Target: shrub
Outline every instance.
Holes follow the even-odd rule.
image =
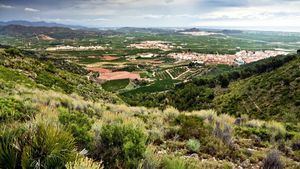
[[[258,128],[262,127],[265,123],[264,121],[258,120],[249,120],[251,121],[247,121],[245,125],[248,127]]]
[[[45,71],[39,72],[36,78],[36,82],[39,84],[41,84],[47,87],[56,89],[59,88],[68,94],[69,94],[75,91],[74,86],[67,81],[63,79],[48,72]]]
[[[105,168],[137,168],[138,165],[143,156],[146,149],[146,143],[147,137],[143,130],[138,127],[132,124],[128,124],[117,122],[119,123],[104,124],[101,129],[100,136],[99,140],[96,140],[95,150],[93,154],[94,158],[103,160]]]
[[[188,163],[183,159],[176,157],[167,157],[163,159],[162,164],[163,168],[166,169],[188,169]]]
[[[186,144],[187,147],[189,151],[194,152],[198,152],[200,148],[200,142],[198,140],[194,139],[189,139],[187,143]]]
[[[21,134],[25,132],[23,129],[19,128],[15,130],[6,128],[0,131],[0,168],[12,168],[10,169],[17,168],[21,168],[21,154],[15,145],[13,144],[18,145],[18,146],[21,150],[24,146],[24,143],[21,138],[26,138],[25,134]]]
[[[0,98],[0,122],[3,122],[11,120],[21,120],[21,121],[30,119],[35,113],[36,111],[33,107],[25,103],[12,98]]]
[[[198,159],[194,158],[183,158],[171,156],[168,156],[164,158],[163,159],[161,168],[166,169],[206,169],[229,169],[233,168],[233,165],[227,162],[223,162],[212,160],[204,160],[200,162]]]
[[[35,128],[30,134],[30,138],[27,143],[23,150],[22,155],[22,168],[63,168],[66,164],[66,163],[74,160],[74,152],[75,148],[74,143],[74,139],[71,134],[60,129],[59,126],[48,125],[39,123]]]
[[[154,149],[150,147],[148,147],[145,153],[144,158],[142,162],[139,167],[141,169],[156,169],[160,167],[160,161],[161,161],[159,157],[154,154]]]
[[[283,169],[284,167],[280,159],[280,156],[278,152],[276,151],[271,151],[266,157],[263,161],[263,169]]]
[[[18,56],[22,55],[21,51],[19,49],[15,48],[7,48],[9,49],[5,49],[5,52],[10,55],[13,56]]]
[[[77,144],[80,148],[89,147],[90,144],[92,140],[92,136],[91,136],[90,132],[89,132],[92,126],[92,122],[86,114],[76,111],[70,110],[63,108],[59,108],[60,113],[59,116],[59,121],[71,132],[74,137]]]
[[[0,168],[63,168],[67,162],[73,161],[75,145],[74,144],[74,140],[70,133],[65,132],[60,129],[59,126],[47,125],[39,123],[34,125],[29,128],[20,126],[16,127],[18,129],[8,129],[1,132],[0,137]]]
[[[232,130],[231,126],[227,124],[223,124],[223,128],[221,128],[221,124],[220,122],[216,122],[216,125],[213,131],[215,137],[216,137],[222,140],[225,144],[230,145],[232,141]]]
[[[273,121],[271,121],[267,123],[266,122],[265,127],[270,130],[271,130],[271,131],[273,134],[273,138],[276,140],[282,139],[284,138],[286,134],[286,130],[284,126],[281,123]]]
[[[96,162],[89,158],[85,157],[77,157],[75,161],[73,162],[71,162],[67,163],[66,168],[67,169],[103,169],[103,167],[101,163],[102,162]]]
[[[200,117],[206,120],[211,123],[215,121],[218,117],[217,118],[217,113],[213,110],[203,110],[199,111],[194,111],[190,113],[187,113],[187,115],[191,115]]]
[[[270,140],[272,137],[272,132],[265,128],[252,128],[246,127],[240,126],[242,127],[236,127],[235,130],[235,134],[241,137],[251,138],[252,137],[255,135],[256,136],[262,141],[270,141]]]
[[[292,149],[295,151],[300,151],[300,135],[297,135],[293,138],[292,143]]]
[[[176,118],[175,123],[175,124],[180,125],[180,130],[179,128],[178,134],[182,139],[187,140],[191,138],[198,138],[205,137],[210,134],[209,133],[208,127],[204,125],[203,119],[200,117],[192,116],[180,115]]]
[[[213,156],[217,158],[223,159],[227,157],[231,154],[231,151],[228,146],[224,144],[221,140],[214,137],[209,137],[202,143],[201,141],[202,147],[201,145],[200,151]]]

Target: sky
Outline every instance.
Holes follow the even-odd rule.
[[[18,20],[39,21],[44,21],[75,25],[79,25],[91,27],[122,27],[126,26],[135,27],[199,27],[222,28],[233,28],[248,29],[267,30],[290,31],[295,31],[300,32],[300,0],[0,0],[0,21]]]

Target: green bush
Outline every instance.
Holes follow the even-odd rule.
[[[87,115],[78,111],[70,110],[63,108],[59,108],[60,113],[59,116],[59,120],[66,128],[66,129],[70,131],[74,137],[77,144],[80,148],[88,148],[92,140],[92,136],[91,136],[90,132],[89,132],[92,126],[92,122]]]
[[[26,127],[22,127],[18,126],[17,129],[6,129],[0,133],[0,168],[64,168],[67,162],[73,161],[75,156],[74,155],[75,146],[74,145],[74,139],[70,133],[63,131],[58,126],[46,125],[41,123],[35,124],[37,125],[32,125],[30,128]]]
[[[53,89],[59,88],[65,92],[69,94],[73,92],[74,92],[74,87],[65,80],[59,77],[55,76],[55,75],[45,71],[41,72],[39,72],[37,78],[36,77],[36,82],[50,88],[55,88]]]
[[[7,169],[21,168],[21,154],[22,154],[19,149],[21,149],[24,147],[25,143],[26,140],[22,140],[21,138],[26,138],[26,137],[25,130],[22,129],[24,128],[19,128],[15,130],[11,129],[5,129],[0,131],[0,168],[9,168]],[[14,145],[18,145],[18,148],[14,146]]]
[[[251,138],[252,135],[258,136],[262,141],[270,141],[270,140],[272,137],[272,133],[268,130],[265,128],[260,128],[244,127],[236,127],[235,130],[235,135],[242,137]]]
[[[13,56],[21,56],[22,55],[20,49],[14,48],[7,48],[9,49],[5,49],[5,52],[10,55]]]
[[[292,140],[292,146],[291,146],[294,151],[300,151],[300,135],[296,135]]]
[[[225,158],[231,154],[231,151],[228,146],[223,143],[222,140],[219,139],[215,137],[209,137],[204,141],[203,142],[200,151],[204,153],[208,154],[220,159],[224,159]]]
[[[188,163],[183,159],[176,157],[166,157],[168,158],[164,158],[162,162],[162,165],[164,169],[188,169],[189,167],[188,168]]]
[[[187,143],[186,144],[187,147],[189,151],[194,152],[198,152],[200,148],[200,142],[198,140],[194,139],[189,139]]]
[[[35,128],[30,135],[30,139],[24,148],[22,154],[22,168],[64,168],[67,162],[73,161],[75,157],[74,151],[75,149],[74,143],[74,139],[71,134],[60,129],[59,126],[55,126],[39,123]]]
[[[139,169],[158,169],[160,166],[161,158],[159,156],[155,155],[154,149],[153,149],[150,147],[148,147],[144,155],[144,159],[142,161],[139,166]]]
[[[35,113],[37,111],[32,107],[30,106],[25,104],[22,102],[12,98],[0,98],[0,123],[3,122],[11,120],[18,120],[22,121],[30,119]]]
[[[131,124],[112,123],[114,124],[106,124],[101,128],[100,139],[96,141],[96,146],[94,154],[94,158],[103,160],[105,168],[137,168],[138,165],[143,156],[146,149],[146,143],[147,137],[145,133],[139,128],[135,127]]]
[[[191,138],[193,138],[200,139],[205,137],[208,136],[210,131],[208,127],[206,126],[205,125],[202,118],[201,117],[193,116],[180,115],[176,118],[175,123],[176,125],[180,125],[180,130],[179,128],[178,134],[182,139],[187,140]]]

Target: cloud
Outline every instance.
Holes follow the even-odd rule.
[[[24,8],[24,11],[33,12],[40,12],[40,10],[32,8]]]
[[[90,20],[93,21],[97,21],[101,22],[104,21],[102,22],[108,21],[112,21],[110,19],[102,18],[97,18],[95,19]]]
[[[0,8],[9,9],[15,8],[12,6],[8,5],[0,4]]]
[[[61,23],[75,24],[87,26],[141,26],[172,26],[211,25],[215,26],[222,25],[242,25],[249,26],[253,25],[270,26],[282,25],[289,26],[299,25],[300,21],[300,0],[163,0],[159,1],[149,0],[0,0],[0,16],[0,20],[32,20],[36,17],[39,17],[46,21],[51,21]],[[14,8],[23,10],[1,10],[3,8]]]

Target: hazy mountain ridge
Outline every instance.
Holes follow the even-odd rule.
[[[0,22],[1,27],[2,26],[15,25],[27,26],[42,27],[64,27],[74,29],[88,29],[87,27],[75,25],[69,25],[61,24],[53,22],[46,22],[44,21],[34,22],[22,20],[11,20],[13,21]]]
[[[107,30],[107,31],[84,30],[78,29],[80,30],[74,30],[70,28],[66,27],[43,27],[16,25],[9,25],[5,26],[0,26],[0,34],[3,35],[15,37],[19,37],[17,36],[28,38],[43,34],[51,37],[57,39],[64,39],[68,38],[72,39],[74,38],[95,37],[103,35],[112,34],[117,34],[116,32]]]

